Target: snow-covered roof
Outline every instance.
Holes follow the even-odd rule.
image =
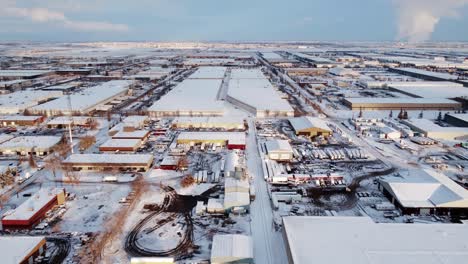
[[[101,145],[100,144],[100,148],[136,148],[140,145],[141,141],[140,139],[109,139]]]
[[[351,97],[344,99],[350,103],[357,104],[377,104],[375,105],[382,104],[423,104],[450,104],[459,105],[459,103],[455,101],[449,99],[441,98],[394,98],[384,97],[386,98],[378,97],[361,97],[357,98]]]
[[[71,107],[72,111],[83,112],[87,112],[95,110],[98,105],[106,103],[115,97],[124,94],[134,82],[127,80],[112,80],[96,86],[84,89],[81,91],[70,95]],[[37,106],[32,108],[33,111],[60,111],[64,113],[69,113],[68,95],[65,95],[59,98]]]
[[[0,70],[0,77],[32,77],[50,73],[52,73],[52,71],[46,70]]]
[[[120,131],[111,137],[114,139],[118,139],[117,138],[121,139],[128,138],[137,138],[142,139],[146,137],[147,137],[150,132],[146,130],[137,130],[133,131]]]
[[[292,153],[293,151],[292,147],[291,146],[287,140],[270,140],[265,142],[265,145],[268,153],[275,152],[288,152]]]
[[[426,85],[422,82],[415,83],[411,82],[407,82],[401,83],[391,83],[386,86],[390,87],[395,90],[418,97],[425,98],[447,98],[468,97],[468,88],[464,87],[460,84],[454,85],[450,82],[443,82],[439,85],[435,85],[434,83],[430,83]]]
[[[71,163],[94,164],[123,164],[121,165],[128,164],[146,164],[151,163],[153,159],[153,155],[147,154],[71,154],[67,159],[63,161],[64,164]]]
[[[33,254],[39,244],[40,245],[44,240],[45,244],[45,237],[41,236],[13,236],[0,236],[0,247],[2,251],[2,263],[22,263],[22,261],[25,261],[25,258]]]
[[[406,173],[401,173],[399,177],[393,176],[384,178],[380,180],[382,186],[394,196],[400,203],[403,207],[420,208],[430,208],[434,207],[441,208],[445,207],[452,208],[468,208],[468,191],[456,183],[446,176],[430,170],[422,170],[412,169]]]
[[[126,127],[127,126],[131,125],[132,126],[140,126],[145,125],[143,124],[149,120],[148,116],[140,116],[134,115],[132,116],[128,116],[121,122],[124,123]]]
[[[329,72],[330,73],[337,76],[359,76],[360,74],[360,73],[355,71],[351,69],[339,67],[335,67],[330,69]]]
[[[268,110],[273,111],[290,112],[294,111],[287,100],[281,98],[280,94],[263,74],[260,69],[256,68],[257,69],[233,69],[231,73],[231,78],[229,82],[228,96],[249,106],[254,108],[258,111],[264,111]]]
[[[283,57],[278,54],[274,52],[262,52],[262,57],[268,60],[269,59],[283,59],[281,58]]]
[[[236,61],[232,58],[208,58],[210,59],[202,58],[192,58],[190,59],[186,59],[184,62],[185,65],[221,65],[234,64]]]
[[[248,179],[243,179],[245,180],[238,179],[231,177],[226,177],[225,180],[225,189],[231,188],[240,189],[246,189],[248,190],[250,186]]]
[[[410,73],[427,76],[445,80],[456,80],[459,78],[455,75],[453,75],[446,73],[435,72],[424,70],[413,68],[397,68],[396,70],[402,71],[405,72]]]
[[[224,110],[223,102],[217,100],[217,95],[222,83],[222,79],[186,79],[175,87],[167,94],[149,108],[148,111],[153,112],[196,112],[217,113],[222,113]]]
[[[178,117],[174,119],[173,124],[180,125],[184,125],[188,126],[191,125],[195,127],[204,127],[233,126],[244,127],[244,119],[241,117],[236,117],[230,116],[228,117],[220,116],[218,117]]]
[[[337,217],[289,216],[283,218],[285,235],[292,264],[309,264],[312,260],[316,263],[338,264],[349,263],[372,264],[418,263],[433,264],[455,264],[464,263],[468,257],[466,238],[468,234],[468,226],[463,224],[410,224],[374,223],[369,217]]]
[[[332,131],[324,120],[316,117],[306,116],[301,116],[303,117],[292,118],[288,119],[296,132],[313,128],[318,128],[323,130]]]
[[[211,252],[211,263],[245,263],[249,263],[253,258],[253,241],[251,237],[246,235],[234,234],[224,234],[222,235],[217,235],[213,236],[213,244]]]
[[[250,204],[250,196],[248,192],[227,192],[226,194],[225,192],[224,203],[224,207],[225,209],[229,209],[233,207],[240,207],[249,206]]]
[[[464,127],[443,127],[436,124],[432,121],[428,119],[418,119],[415,118],[411,119],[402,121],[403,123],[413,129],[426,134],[426,136],[436,138],[441,138],[451,140],[468,135],[468,128]]]
[[[0,95],[0,113],[18,113],[23,111],[28,108],[38,105],[41,102],[48,100],[52,98],[56,98],[62,96],[62,92],[58,91],[48,91],[28,90],[23,91],[19,91],[7,94]]]
[[[246,140],[245,137],[245,133],[241,132],[181,132],[178,137],[177,139],[180,140],[184,140],[191,141],[189,140],[197,141],[224,140],[229,142],[229,144],[245,144]]]
[[[62,138],[58,136],[20,136],[4,142],[0,144],[0,150],[32,150],[33,148],[37,150],[47,150],[58,144]]]
[[[66,116],[57,116],[47,122],[47,125],[68,125],[73,122],[73,124],[78,125],[85,125],[89,122],[90,118],[91,117],[83,116],[72,116],[74,117]]]
[[[226,67],[201,67],[197,69],[198,70],[188,77],[190,79],[222,79],[224,76],[226,71]]]
[[[0,120],[5,121],[34,121],[42,117],[43,116],[33,116],[15,115],[8,115],[6,116],[0,116]]]
[[[45,188],[41,189],[29,198],[1,220],[28,220],[51,201],[56,198],[57,194],[65,192],[63,188]]]

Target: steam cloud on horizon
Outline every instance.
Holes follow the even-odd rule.
[[[459,12],[461,8],[468,4],[468,0],[393,0],[394,5],[396,6],[398,19],[398,34],[397,38],[400,40],[406,40],[410,42],[421,42],[430,40],[431,36],[434,31],[436,26],[443,17],[458,17],[460,16]]]

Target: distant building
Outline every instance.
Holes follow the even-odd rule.
[[[139,147],[141,146],[141,142],[143,142],[139,139],[109,139],[101,145],[99,146],[99,150],[102,152],[112,152],[131,153],[136,152]]]
[[[20,136],[6,141],[0,144],[0,155],[21,155],[23,156],[33,154],[31,155],[43,156],[47,155],[52,152],[54,147],[60,143],[63,137],[53,136]]]
[[[245,133],[241,132],[181,132],[176,140],[178,144],[193,144],[210,143],[214,144],[225,145],[229,149],[240,149],[244,150],[246,146],[246,142]]]

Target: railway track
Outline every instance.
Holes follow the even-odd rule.
[[[51,256],[47,262],[44,263],[53,264],[60,264],[64,262],[69,253],[71,248],[71,244],[69,239],[67,238],[55,237],[47,237],[46,240],[49,243],[53,244],[53,246],[49,246],[49,250],[53,249],[53,252]]]
[[[164,205],[156,210],[151,212],[137,224],[135,226],[129,233],[126,238],[125,245],[125,249],[128,254],[132,256],[145,257],[166,257],[171,256],[180,259],[187,255],[193,247],[193,222],[190,213],[186,213],[182,214],[186,227],[181,240],[174,248],[167,250],[160,250],[147,248],[139,243],[138,242],[139,237],[142,233],[149,234],[157,230],[167,224],[177,219],[182,215],[175,213],[171,214],[170,216],[159,221],[154,226],[147,228],[145,228],[151,221],[165,212],[174,204],[178,196],[174,189],[167,186],[162,186],[163,189],[166,193],[163,204]]]

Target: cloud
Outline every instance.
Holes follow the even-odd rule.
[[[431,36],[440,20],[445,17],[450,17],[455,18],[460,16],[459,11],[462,7],[468,4],[468,0],[393,0],[393,3],[396,7],[398,19],[398,34],[397,38],[400,40],[407,40],[410,42],[421,42],[430,40]]]
[[[121,32],[128,31],[129,27],[124,24],[117,24],[101,21],[80,21],[69,19],[64,12],[52,10],[51,9],[36,7],[16,7],[15,1],[8,0],[4,1],[0,1],[0,5],[5,7],[0,11],[0,15],[11,17],[26,19],[38,23],[50,23],[54,22],[65,28],[76,31],[85,31],[89,32],[96,31]]]

